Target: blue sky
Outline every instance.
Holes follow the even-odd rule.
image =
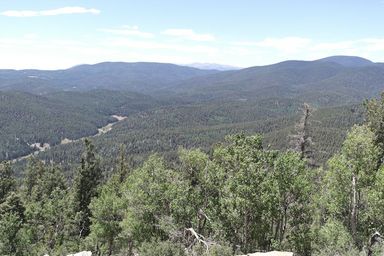
[[[356,55],[376,61],[384,62],[384,0],[220,0],[110,0],[77,1],[65,0],[0,0],[0,68],[40,68],[47,69],[66,68],[78,64],[108,61],[147,61],[166,62],[182,64],[200,62],[219,63],[243,67],[270,64],[289,59],[311,60],[332,55]]]

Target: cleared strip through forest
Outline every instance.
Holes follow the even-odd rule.
[[[125,116],[113,115],[111,116],[117,120],[115,121],[114,121],[100,128],[98,128],[98,133],[94,135],[90,136],[87,136],[83,137],[73,140],[66,138],[61,141],[59,145],[73,143],[81,140],[85,138],[94,137],[96,137],[111,131],[114,125],[126,119],[127,117]],[[41,152],[47,150],[51,147],[50,145],[44,142],[44,146],[46,144],[49,146],[47,147],[36,147],[39,149],[27,155],[16,158],[11,160],[12,163],[27,159],[33,156],[38,155],[40,151]],[[31,145],[36,145],[41,143],[35,143]]]

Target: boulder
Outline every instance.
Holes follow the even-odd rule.
[[[74,253],[76,254],[70,254],[66,256],[92,256],[92,252],[90,251],[81,251],[83,252]]]
[[[274,251],[273,251],[269,252],[260,252],[252,253],[244,255],[238,255],[241,256],[293,256],[293,253],[291,252]]]

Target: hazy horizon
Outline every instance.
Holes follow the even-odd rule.
[[[223,66],[228,68],[232,67],[234,70],[238,69],[242,69],[260,66],[265,66],[272,65],[287,61],[314,61],[330,57],[356,57],[366,59],[359,56],[343,55],[333,55],[331,56],[325,56],[315,59],[308,60],[294,59],[287,59],[276,62],[251,66],[243,66],[243,67],[231,65],[232,64],[214,63],[203,62],[185,63],[160,62],[152,61],[112,61],[108,60],[92,63],[81,63],[66,67],[58,68],[51,67],[43,68],[0,68],[1,69],[8,69],[21,71],[24,70],[45,70],[49,71],[70,69],[78,66],[89,65],[95,65],[105,63],[150,63],[169,64],[189,67],[201,69],[209,69],[207,68],[195,67],[201,64],[202,66],[206,65],[208,66],[213,65]],[[367,59],[368,60],[374,63],[382,63],[380,62],[376,62],[370,59]]]

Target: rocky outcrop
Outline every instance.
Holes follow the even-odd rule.
[[[83,252],[74,253],[76,254],[70,254],[66,256],[92,256],[92,252],[90,251],[81,251]],[[44,254],[44,256],[49,256],[48,254]]]
[[[270,252],[259,252],[243,255],[238,255],[241,256],[293,256],[293,253],[291,252],[272,251]]]
[[[78,253],[67,255],[68,256],[92,256],[92,252],[90,251],[83,251]]]
[[[370,240],[370,244],[368,252],[368,256],[376,255],[378,254],[374,254],[375,251],[379,249],[382,245],[383,241],[383,238],[380,233],[376,231],[371,237]],[[382,255],[384,254],[379,254]]]

